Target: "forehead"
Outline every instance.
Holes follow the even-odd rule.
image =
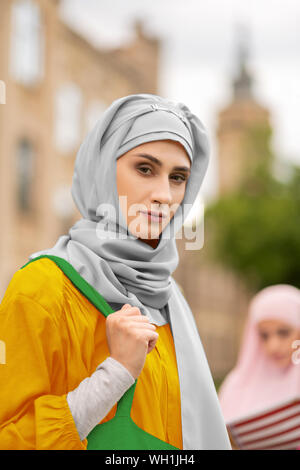
[[[161,160],[162,161],[166,160],[171,163],[180,162],[185,165],[189,167],[191,166],[190,159],[185,149],[182,144],[176,141],[168,140],[158,140],[160,141],[155,141],[144,143],[128,151],[125,155],[131,156],[136,154],[145,153],[149,154]]]
[[[289,329],[293,327],[287,323],[284,323],[286,322],[275,319],[268,319],[270,320],[265,320],[258,322],[257,327],[260,331],[271,331],[269,332],[282,328],[287,328]]]

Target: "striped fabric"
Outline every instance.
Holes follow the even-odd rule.
[[[293,450],[300,446],[300,396],[264,411],[249,415],[233,422],[226,424],[234,447],[245,450]]]

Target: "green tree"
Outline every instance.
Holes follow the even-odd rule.
[[[252,128],[246,136],[245,141],[245,149],[249,164],[245,167],[245,172],[238,188],[233,192],[224,196],[207,208],[205,216],[205,225],[209,232],[209,251],[210,255],[236,271],[256,290],[272,284],[287,283],[300,287],[300,168],[292,167],[290,180],[284,182],[276,179],[273,175],[271,170],[274,158],[270,150],[269,143],[270,131],[266,128]]]

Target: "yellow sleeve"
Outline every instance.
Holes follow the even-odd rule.
[[[87,446],[87,439],[81,441],[74,421],[66,399],[67,392],[65,382],[67,364],[58,325],[49,312],[35,300],[19,292],[5,298],[0,306],[0,339],[5,352],[5,363],[0,360],[0,449],[11,449],[15,450],[32,449],[72,449],[85,450]]]

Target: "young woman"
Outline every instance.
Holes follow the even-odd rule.
[[[297,397],[300,398],[300,356],[299,352],[300,340],[300,290],[292,286],[283,284],[270,286],[259,292],[253,299],[249,308],[249,315],[245,330],[241,349],[236,367],[231,371],[222,384],[219,391],[219,397],[226,424],[256,412],[263,411]]]
[[[231,449],[229,439],[210,372],[192,313],[178,286],[171,275],[179,263],[175,237],[198,193],[208,165],[208,146],[206,132],[200,120],[183,104],[175,104],[157,95],[139,94],[124,97],[114,101],[84,140],[77,155],[71,193],[82,217],[51,249],[32,254],[29,261],[13,276],[0,307],[0,338],[6,343],[6,364],[1,366],[0,403],[0,447],[6,449],[161,449]]]

